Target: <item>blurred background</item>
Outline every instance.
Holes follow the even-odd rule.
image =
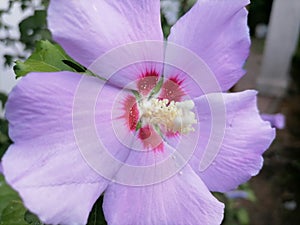
[[[286,119],[285,128],[277,130],[277,137],[268,151],[264,154],[265,162],[261,173],[235,191],[224,194],[215,193],[216,197],[226,203],[226,211],[224,225],[296,225],[300,224],[300,120],[300,41],[299,37],[300,19],[300,0],[252,0],[248,7],[249,13],[248,23],[252,41],[251,52],[245,66],[247,73],[231,91],[241,91],[247,89],[259,89],[258,105],[261,113],[273,114],[282,113]],[[18,82],[13,71],[14,61],[19,60],[25,60],[34,49],[36,40],[51,40],[51,35],[47,28],[46,19],[46,9],[50,0],[0,0],[0,119],[0,159],[11,142],[7,134],[7,121],[3,118],[3,113],[7,96],[12,87]],[[170,28],[177,20],[181,16],[189,10],[196,0],[161,0],[162,27],[166,37],[169,32]],[[0,225],[3,225],[4,212],[1,203],[1,189],[0,191]],[[0,179],[0,187],[5,183]],[[42,224],[40,223],[31,223],[27,224]]]

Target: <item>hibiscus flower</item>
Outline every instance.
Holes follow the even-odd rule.
[[[247,22],[246,0],[199,0],[187,14],[172,27],[168,40],[164,43],[160,22],[160,0],[124,0],[120,1],[102,0],[51,0],[48,13],[48,23],[54,38],[72,57],[94,73],[96,77],[69,72],[31,73],[23,78],[10,94],[6,107],[6,116],[9,121],[9,133],[13,142],[3,158],[4,175],[11,186],[18,191],[28,209],[37,214],[42,221],[49,224],[85,224],[93,205],[100,195],[104,194],[103,210],[108,224],[193,224],[220,224],[223,218],[223,205],[209,191],[226,192],[233,189],[259,172],[263,162],[262,154],[269,146],[274,138],[274,130],[269,123],[262,120],[256,106],[256,92],[226,93],[245,73],[242,67],[248,54],[250,43]]]

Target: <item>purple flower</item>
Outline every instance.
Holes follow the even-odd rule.
[[[48,22],[54,38],[72,57],[95,73],[105,77],[107,81],[70,72],[44,73],[32,73],[23,78],[10,94],[6,107],[6,116],[9,121],[10,136],[14,143],[3,157],[4,174],[9,184],[18,191],[26,206],[46,223],[55,224],[85,224],[92,206],[100,195],[104,193],[103,211],[108,224],[220,224],[223,217],[223,204],[214,198],[210,191],[228,192],[259,172],[263,162],[262,154],[269,146],[275,135],[274,129],[260,117],[256,105],[256,92],[224,93],[244,75],[242,67],[248,54],[250,41],[246,23],[247,13],[244,7],[248,4],[248,0],[221,1],[198,1],[192,9],[174,25],[165,48],[160,22],[160,0],[131,0],[115,1],[93,0],[88,3],[83,0],[70,1],[64,0],[52,0],[49,7]]]
[[[262,114],[261,116],[263,120],[268,121],[270,122],[271,126],[276,128],[279,129],[284,129],[285,125],[285,116],[282,114],[278,113],[276,114]]]

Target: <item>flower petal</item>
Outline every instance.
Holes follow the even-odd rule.
[[[256,102],[256,91],[244,91],[246,92],[227,94],[209,94],[195,99],[195,103],[197,108],[199,120],[200,134],[199,142],[194,155],[190,162],[193,168],[202,179],[211,191],[225,192],[235,188],[240,184],[246,181],[257,174],[261,168],[263,162],[262,153],[269,147],[275,136],[275,131],[268,122],[262,120],[257,109]],[[213,125],[213,120],[218,118],[212,118],[211,109],[224,107],[225,104],[226,115],[225,113],[226,124],[222,125],[212,133]],[[207,157],[213,152],[207,152],[206,146],[210,140],[216,148],[214,157],[212,161],[207,161]],[[223,140],[221,139],[220,143],[215,143],[218,135],[222,135]],[[203,163],[208,164],[203,168]],[[221,117],[225,115],[218,115]]]
[[[87,4],[85,0],[51,0],[48,12],[48,21],[49,27],[53,35],[54,40],[58,42],[67,52],[72,57],[87,67],[96,59],[104,53],[118,46],[137,41],[152,40],[163,41],[163,36],[160,23],[160,1],[156,0],[126,0],[122,1],[100,0],[92,0]]]
[[[171,77],[165,81],[162,86],[161,91],[159,98],[164,99],[168,99],[169,101],[173,101],[178,102],[182,100],[182,97],[186,95],[186,94],[181,86],[183,81],[178,78],[180,77]]]
[[[37,214],[44,222],[52,224],[86,224],[89,213],[94,203],[106,187],[108,182],[88,166],[79,149],[74,135],[73,124],[73,106],[75,93],[82,75],[69,72],[61,72],[59,73],[32,73],[23,78],[13,90],[10,95],[6,107],[6,116],[9,121],[9,128],[10,136],[14,142],[5,154],[2,160],[5,178],[12,187],[18,191],[28,209]],[[97,88],[99,79],[87,77],[90,82],[90,89]],[[82,97],[88,99],[88,89]],[[84,110],[80,113],[84,117]]]
[[[117,184],[110,185],[105,193],[103,207],[105,217],[109,224],[114,225],[141,224],[146,225],[159,224],[182,225],[205,224],[213,225],[221,223],[223,216],[223,204],[219,202],[213,197],[204,184],[188,165],[182,172],[177,174],[168,180],[157,184],[141,187],[126,186]]]
[[[6,107],[6,115],[5,115],[9,122],[9,137],[15,142],[21,142],[54,133],[63,133],[64,131],[72,129],[72,104],[76,89],[81,77],[79,74],[68,72],[60,72],[58,73],[32,73],[23,78],[10,94],[8,100]]]
[[[283,114],[277,113],[279,114],[261,114],[262,119],[266,121],[269,121],[270,122],[272,127],[274,127],[278,129],[284,129],[285,125],[285,116]]]
[[[105,189],[108,182],[101,177],[89,167],[82,157],[76,146],[72,133],[66,133],[62,136],[48,136],[44,138],[40,138],[20,144],[13,144],[8,150],[3,159],[4,174],[7,181],[14,189],[18,191],[26,207],[31,211],[38,215],[41,220],[48,224],[86,224],[91,209],[94,203]]]
[[[128,120],[134,121],[136,118],[128,118],[130,111],[136,102],[134,95],[126,89],[120,89],[107,85],[101,84],[96,88],[91,87],[91,84],[83,79],[77,89],[77,96],[74,101],[74,110],[73,122],[75,135],[82,154],[88,164],[102,176],[110,180],[125,182],[136,182],[127,178],[126,170],[121,170],[125,172],[125,176],[115,176],[117,171],[122,167],[126,164],[130,171],[135,170],[139,162],[135,157],[131,157],[132,161],[129,161],[128,158],[136,153],[138,157],[145,156],[146,162],[142,162],[142,166],[150,165],[156,162],[156,158],[152,156],[153,151],[144,147],[145,141],[158,140],[156,132],[150,132],[148,137],[144,137],[142,141],[135,127],[128,126]],[[154,148],[161,143],[161,139],[159,135],[160,142],[151,143]],[[89,98],[79,98],[81,93]],[[132,100],[127,101],[129,96]],[[84,117],[80,116],[84,112]],[[77,109],[78,105],[81,107]]]
[[[177,22],[172,29],[168,41],[173,42],[186,48],[194,52],[205,61],[215,75],[223,91],[225,91],[232,87],[245,73],[242,68],[249,53],[250,39],[247,24],[247,12],[244,7],[250,2],[247,0],[224,1],[220,0],[215,1],[199,0],[190,11]],[[173,70],[168,72],[176,74]]]

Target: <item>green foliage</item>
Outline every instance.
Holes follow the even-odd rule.
[[[21,201],[17,193],[10,188],[6,183],[3,176],[1,174],[0,177],[0,200],[1,198],[0,205],[0,225],[27,225],[27,224],[24,220],[24,215],[26,211],[26,210]]]
[[[17,193],[12,190],[6,183],[4,179],[3,175],[0,175],[0,200],[1,198],[0,205],[0,218],[1,218],[3,210],[12,202],[14,201],[18,201],[20,200]]]
[[[269,20],[272,7],[273,0],[252,0],[250,5],[249,8],[248,24],[250,28],[250,34],[252,35],[254,34],[256,25],[260,23],[267,24],[269,23]]]
[[[174,4],[179,3],[179,11],[177,17],[177,19],[184,15],[185,13],[191,9],[194,4],[195,4],[196,0],[174,0],[169,2],[173,2]],[[161,11],[161,23],[164,36],[166,38],[169,36],[170,32],[170,30],[173,24],[169,23],[166,16],[163,11],[162,9]],[[167,1],[169,0],[165,0]]]
[[[250,183],[245,183],[239,186],[239,190],[241,190],[247,193],[247,200],[249,200],[249,201],[254,203],[255,201],[256,203],[256,197],[254,192],[251,188],[249,184]]]
[[[6,8],[0,10],[0,28],[1,34],[0,40],[3,44],[17,50],[13,53],[3,53],[4,63],[6,66],[10,66],[18,59],[25,59],[27,53],[32,51],[36,40],[51,40],[51,35],[47,28],[46,17],[46,11],[50,0],[41,0],[37,5],[37,1],[29,0],[9,0]],[[11,24],[7,23],[5,19],[6,16],[11,14],[13,9],[13,8],[19,7],[22,11],[29,10],[34,11],[33,15],[26,18],[19,23],[20,39],[16,38],[12,35],[14,28]],[[23,46],[25,51],[18,51],[20,44]]]
[[[7,120],[0,118],[0,160],[7,149],[11,143],[11,141],[8,136],[8,124]],[[3,93],[0,92],[0,100],[2,108],[3,109],[4,109],[7,99],[7,95]]]
[[[182,17],[185,13],[189,11],[196,2],[198,0],[179,0],[180,2],[180,8],[179,17]]]
[[[4,54],[3,56],[4,58],[4,62],[6,66],[11,66],[13,64],[14,58],[13,56],[8,54]]]
[[[152,98],[152,97],[158,93],[159,93],[159,92],[161,89],[163,84],[164,78],[162,75],[160,79],[153,89],[149,95],[148,99]]]
[[[162,13],[161,18],[162,28],[165,39],[166,38],[168,37],[170,33],[171,25],[168,24],[166,19],[164,15]]]
[[[40,41],[37,42],[35,51],[33,53],[25,62],[17,61],[15,67],[14,65],[14,70],[17,77],[24,76],[30,72],[50,72],[65,71],[69,71],[78,72],[77,70],[83,71],[87,70],[79,64],[66,54],[64,50],[60,46],[56,44],[52,44],[51,42],[47,41]],[[72,67],[73,64],[73,69]]]
[[[0,174],[0,200],[1,198],[0,205],[0,225],[29,225],[27,224],[34,225],[43,225],[36,216],[28,211],[24,206],[19,196],[5,181],[4,177]]]
[[[24,220],[24,213],[26,210],[23,205],[21,201],[13,201],[9,203],[7,207],[3,210],[1,219],[0,224],[1,225],[27,225],[29,224],[25,221]]]
[[[247,196],[243,196],[241,195],[240,197],[236,196],[237,197],[231,198],[227,197],[226,194],[216,193],[214,193],[215,197],[219,199],[220,201],[224,202],[226,206],[225,209],[225,216],[222,225],[250,225],[251,223],[249,215],[247,209],[243,203],[247,202],[248,204],[250,203],[254,203],[256,202],[256,198],[255,194],[248,183],[245,183],[238,188],[238,191],[242,191],[247,194]]]
[[[28,223],[26,224],[35,225],[43,225],[43,224],[36,215],[30,212],[31,211],[26,211],[24,216],[24,220]]]
[[[19,25],[20,34],[20,41],[25,45],[25,49],[27,50],[31,50],[35,47],[35,42],[39,40],[51,40],[51,34],[49,30],[47,29],[46,20],[46,15],[47,15],[45,10],[36,10],[33,15],[28,17],[22,21],[21,21]]]
[[[187,11],[189,11],[192,6],[194,5],[197,0],[173,0],[173,2],[179,2],[180,8],[179,6],[178,18],[179,18],[184,15]],[[166,15],[161,10],[161,23],[164,36],[166,39],[169,36],[170,32],[170,30],[173,24],[169,24],[167,18],[166,20]]]
[[[236,213],[237,219],[238,220],[240,225],[248,225],[250,221],[248,213],[246,209],[244,208],[239,208]]]
[[[6,94],[0,92],[0,100],[2,108],[4,108],[7,100],[8,98]]]
[[[0,118],[0,160],[11,143],[11,141],[8,136],[8,124],[7,120]]]
[[[104,214],[102,208],[103,200],[103,196],[100,196],[99,198],[94,205],[91,212],[89,216],[87,225],[107,225],[107,222],[105,221]]]

